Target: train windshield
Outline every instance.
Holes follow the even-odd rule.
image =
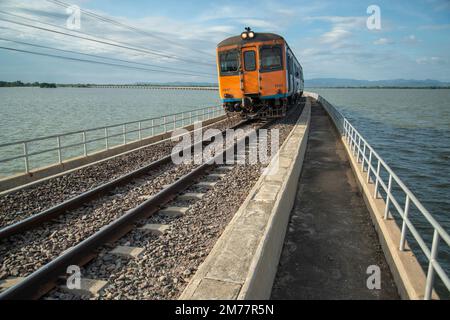
[[[280,69],[282,66],[282,56],[281,47],[268,47],[266,48],[262,48],[260,52],[261,65],[261,69],[265,70],[269,70]]]
[[[220,56],[220,69],[221,73],[228,73],[237,72],[239,67],[239,55],[237,50],[232,50],[234,51],[228,51],[220,53],[219,58]]]

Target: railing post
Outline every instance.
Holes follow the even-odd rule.
[[[353,155],[355,154],[356,146],[356,132],[354,128],[352,128],[352,151]]]
[[[376,200],[378,197],[378,190],[379,176],[381,167],[381,163],[379,158],[378,160],[377,169],[375,179],[374,197]]]
[[[86,157],[87,156],[87,152],[86,137],[86,131],[83,131],[82,135],[83,143],[84,156]]]
[[[123,145],[127,144],[126,143],[126,135],[127,133],[126,128],[127,130],[126,125],[125,123],[122,127],[123,131],[122,129],[123,133]]]
[[[347,142],[348,144],[348,126],[347,119],[344,120],[344,125],[345,139]]]
[[[61,164],[62,162],[61,146],[60,136],[57,136],[57,140],[58,154],[58,163]]]
[[[105,142],[106,150],[110,149],[109,148],[108,133],[108,129],[109,128],[105,127]]]
[[[25,164],[25,172],[28,173],[29,173],[29,166],[28,151],[28,147],[27,142],[24,142],[23,144],[23,148]]]
[[[184,125],[184,112],[182,112],[181,126],[183,129]]]
[[[366,149],[366,143],[364,143],[362,157],[362,171],[363,173],[365,169]]]
[[[426,282],[426,286],[424,296],[424,300],[430,300],[432,295],[432,291],[434,282],[434,271],[433,262],[436,261],[440,237],[438,231],[435,229],[434,231],[432,244],[431,253],[428,269]]]
[[[400,243],[399,248],[400,251],[404,251],[405,244],[406,240],[406,232],[407,226],[406,222],[408,218],[409,208],[410,200],[409,195],[406,195],[405,206],[403,214],[403,221],[402,226]]]
[[[384,215],[384,219],[387,220],[389,215],[389,210],[390,200],[392,184],[392,174],[390,173],[389,175],[388,190],[387,189],[386,203]]]
[[[138,139],[141,140],[142,140],[142,123],[140,120],[138,123]]]
[[[360,145],[361,143],[361,139],[359,135],[358,138],[358,143],[356,149],[357,153],[356,154],[356,160],[358,164],[359,162],[360,155],[361,151],[361,147]]]
[[[370,149],[368,164],[367,177],[367,183],[370,183],[370,177],[372,161],[372,149]]]

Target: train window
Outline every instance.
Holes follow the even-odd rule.
[[[282,54],[281,47],[263,47],[260,52],[261,68],[261,69],[266,70],[268,70],[281,69],[282,65]]]
[[[228,51],[220,53],[219,57],[220,61],[220,69],[221,73],[233,73],[238,71],[239,65],[239,54],[237,50],[231,50],[233,51]]]
[[[252,71],[256,70],[256,58],[255,51],[245,51],[244,54],[244,66],[246,71]]]

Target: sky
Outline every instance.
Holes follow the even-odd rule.
[[[8,50],[0,48],[0,80],[9,81],[75,83],[120,83],[185,81],[190,82],[216,82],[215,51],[217,43],[228,37],[240,34],[248,25],[256,32],[271,32],[279,34],[285,38],[303,67],[305,78],[345,78],[371,80],[405,79],[450,81],[450,0],[397,0],[301,1],[287,0],[225,1],[198,0],[192,1],[166,0],[162,1],[144,0],[65,0],[59,5],[49,0],[0,0],[0,40],[0,47],[100,62],[105,64],[89,63]],[[64,4],[74,4],[81,8],[79,29],[69,30],[75,26]],[[103,41],[113,45],[72,37],[66,34]],[[379,8],[379,19],[374,20],[378,11],[368,10],[373,4]],[[56,33],[23,25],[23,24],[62,32]],[[118,68],[117,64],[130,66],[134,68]],[[101,17],[97,19],[86,13],[93,13]],[[77,53],[95,55],[100,57],[81,55]]]

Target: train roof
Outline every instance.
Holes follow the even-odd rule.
[[[277,40],[284,40],[284,38],[276,34],[270,33],[259,33],[255,32],[255,37],[251,39],[242,39],[240,35],[231,37],[224,40],[218,44],[218,47],[220,47],[232,45],[243,45],[248,43],[264,41]]]

